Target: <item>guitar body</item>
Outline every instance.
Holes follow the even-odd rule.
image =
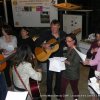
[[[6,67],[6,62],[2,62],[4,63],[0,64],[0,72],[2,72]],[[0,61],[4,60],[5,59],[3,55],[1,53],[0,55]]]
[[[35,48],[35,55],[37,59],[38,60],[42,62],[46,61],[50,56],[52,53],[56,52],[59,49],[59,44],[58,44],[56,39],[51,39],[47,42],[48,44],[53,45],[51,48],[51,49],[45,49],[41,47],[37,47]],[[53,44],[54,44],[54,45]]]
[[[40,94],[38,83],[36,80],[30,78],[29,80],[31,92],[33,99],[34,100],[42,100]]]

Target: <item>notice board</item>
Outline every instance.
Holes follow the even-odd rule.
[[[48,27],[50,26],[50,22],[54,19],[58,19],[58,12],[57,8],[54,7],[53,4],[57,4],[57,0],[11,0],[12,2],[12,9],[13,13],[14,25],[16,27],[24,27],[22,26],[29,27]]]

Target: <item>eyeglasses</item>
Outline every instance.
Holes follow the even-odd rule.
[[[66,42],[72,42],[74,40],[66,40]]]

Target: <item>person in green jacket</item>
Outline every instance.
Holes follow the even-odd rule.
[[[78,88],[78,84],[80,76],[80,65],[81,67],[80,61],[81,59],[78,54],[74,49],[74,47],[79,50],[79,48],[77,46],[77,40],[75,36],[76,35],[70,34],[68,36],[67,34],[66,41],[65,39],[67,46],[67,50],[65,56],[67,59],[65,62],[66,67],[66,71],[65,69],[62,74],[61,89],[61,93],[62,97],[61,95],[61,100],[64,100],[66,95],[66,89],[69,83],[70,83],[73,93],[73,100],[78,100],[79,91]]]

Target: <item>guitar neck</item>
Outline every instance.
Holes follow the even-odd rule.
[[[64,36],[62,39],[56,40],[57,41],[51,44],[50,43],[50,47],[52,47],[56,45],[57,44],[58,44],[66,38]]]
[[[50,46],[51,48],[60,42],[57,42],[59,41],[56,42],[52,44],[50,44]]]

